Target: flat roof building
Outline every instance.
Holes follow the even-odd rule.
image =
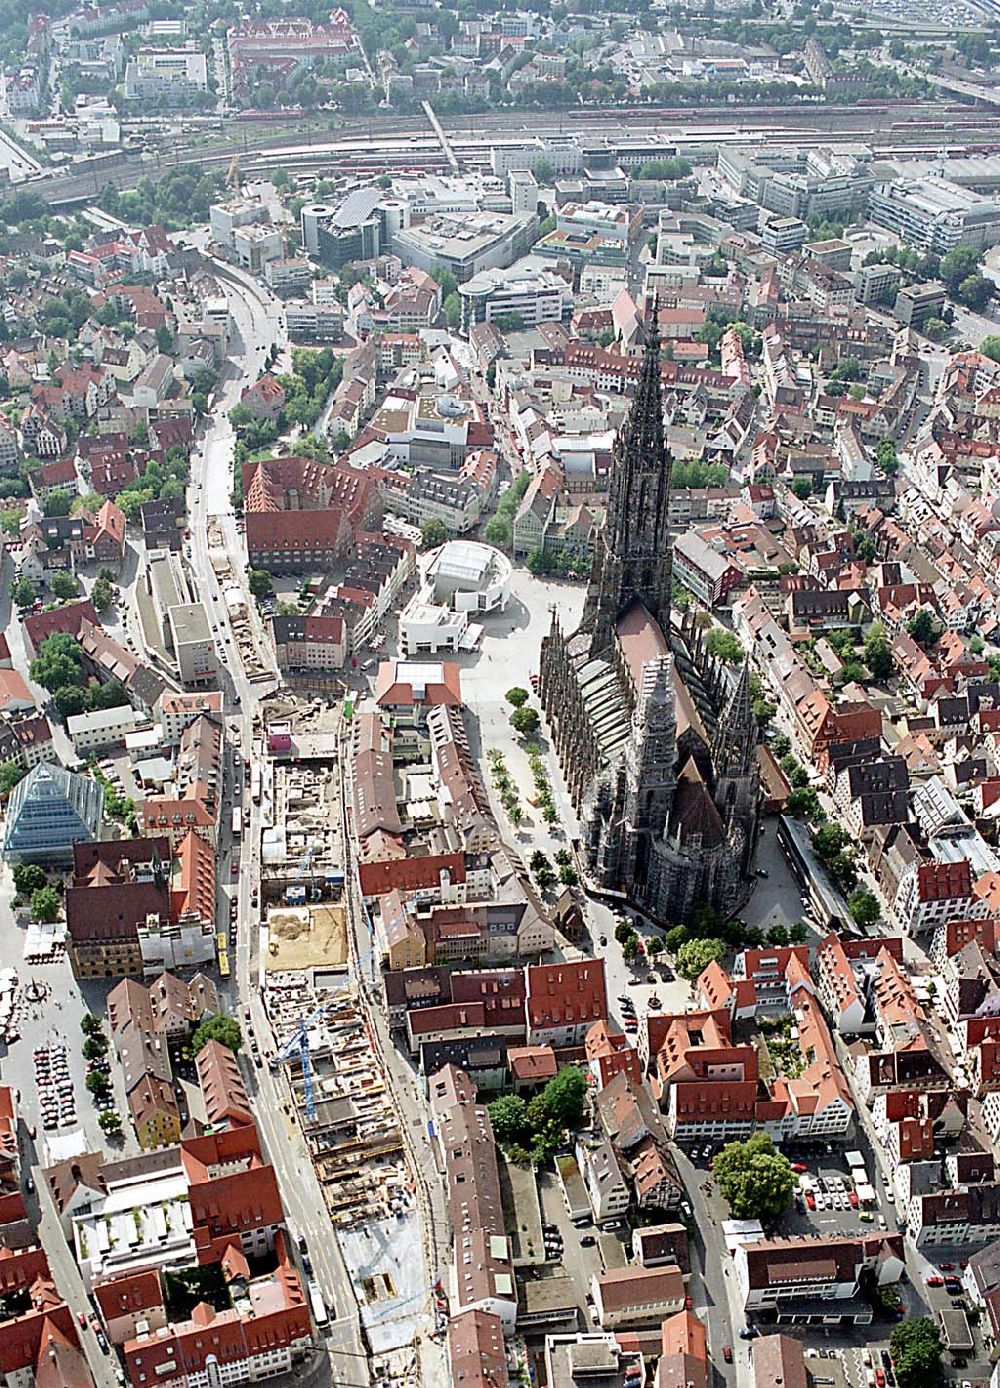
[[[400,227],[393,236],[392,249],[407,263],[429,271],[438,265],[452,271],[461,285],[481,271],[508,266],[529,250],[538,230],[538,218],[534,213],[510,214],[481,212],[470,214],[441,214],[430,217],[418,225]]]
[[[904,181],[876,183],[869,194],[868,215],[873,223],[933,252],[943,255],[961,245],[986,248],[1000,242],[1000,199],[981,195],[940,176]]]

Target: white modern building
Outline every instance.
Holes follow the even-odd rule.
[[[452,540],[441,546],[433,555],[425,573],[425,596],[431,600],[444,604],[456,612],[485,613],[504,610],[510,598],[512,567],[505,554],[491,546],[474,541]]]
[[[426,600],[418,593],[411,598],[399,617],[399,639],[402,652],[407,658],[473,649],[482,630],[481,625],[470,626],[467,612],[452,610],[445,606]]]
[[[467,332],[474,323],[493,322],[503,327],[505,320],[515,320],[527,328],[543,322],[567,320],[572,312],[573,302],[572,288],[561,276],[550,269],[535,268],[529,265],[514,265],[507,269],[489,269],[481,271],[459,287],[463,313],[462,322],[463,331]]]
[[[883,182],[872,187],[868,202],[868,215],[872,222],[919,246],[942,255],[961,245],[986,248],[1000,242],[1000,198],[983,196],[941,177],[929,177],[903,182]]]
[[[533,212],[514,215],[490,212],[468,214],[445,214],[429,217],[418,225],[401,227],[392,239],[392,249],[407,263],[429,271],[439,266],[452,271],[461,285],[483,270],[508,266],[528,251],[537,236],[538,218]]]
[[[208,92],[208,71],[206,54],[200,49],[192,47],[175,49],[140,49],[136,56],[127,63],[125,78],[125,98],[130,101],[176,106],[187,105],[199,94]]]

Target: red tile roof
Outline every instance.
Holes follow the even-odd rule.
[[[576,961],[528,966],[527,1016],[530,1028],[557,1027],[596,1021],[607,1018],[607,993],[603,960],[584,959]]]

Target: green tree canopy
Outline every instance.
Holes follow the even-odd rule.
[[[74,598],[79,593],[79,584],[74,575],[65,571],[55,571],[49,580],[50,590],[55,597],[61,600],[68,600]]]
[[[235,1018],[224,1014],[214,1014],[203,1021],[194,1032],[191,1043],[192,1054],[196,1055],[210,1040],[217,1040],[234,1052],[238,1052],[242,1044],[242,1035],[240,1027]]]
[[[488,1110],[496,1140],[503,1146],[523,1140],[527,1127],[527,1103],[520,1095],[504,1095],[490,1102]]]
[[[852,917],[856,924],[863,928],[869,927],[875,924],[881,914],[877,898],[872,893],[865,891],[857,891],[850,898],[848,902],[848,908]]]
[[[527,703],[529,696],[528,691],[521,687],[513,687],[506,692],[505,698],[507,702],[515,708],[521,708]]]
[[[940,633],[938,624],[932,613],[926,608],[921,608],[907,624],[907,629],[909,633],[918,644],[925,649],[936,642]]]
[[[588,1084],[585,1072],[577,1066],[569,1065],[561,1068],[553,1078],[549,1080],[542,1092],[543,1101],[548,1115],[565,1127],[578,1127],[583,1119],[584,1105]]]
[[[937,1325],[930,1317],[919,1317],[900,1322],[891,1332],[890,1347],[898,1388],[935,1388],[942,1380],[942,1345]]]
[[[987,357],[996,362],[1000,363],[1000,335],[991,335],[984,338],[980,345],[980,351]]]
[[[21,608],[28,607],[36,601],[38,595],[34,585],[28,577],[23,575],[14,582],[11,590],[14,603]]]
[[[32,679],[53,694],[66,685],[77,684],[82,681],[81,667],[82,651],[79,645],[68,632],[54,632],[42,641],[37,658],[31,663],[30,674]]]
[[[112,604],[114,595],[111,584],[106,578],[99,576],[94,583],[91,590],[90,599],[95,609],[99,612],[106,611]]]
[[[743,648],[736,636],[731,632],[721,627],[713,627],[708,633],[706,639],[706,648],[710,654],[729,664],[737,664],[745,658]]]
[[[248,579],[248,585],[251,595],[258,600],[268,598],[274,592],[272,577],[268,571],[260,569],[255,569],[250,572]]]
[[[461,322],[462,312],[461,300],[456,291],[445,297],[442,306],[446,324],[449,329],[454,330],[458,328]]]
[[[40,865],[31,863],[17,863],[13,869],[13,878],[15,887],[18,893],[23,896],[28,896],[47,885],[47,876],[44,869]]]
[[[685,943],[691,938],[687,926],[679,924],[668,929],[664,936],[665,946],[669,952],[676,954]]]
[[[732,1215],[737,1219],[755,1219],[773,1225],[790,1205],[797,1180],[786,1157],[777,1152],[770,1137],[764,1133],[757,1133],[744,1142],[729,1143],[714,1157],[713,1174],[719,1190],[729,1204]]]
[[[57,490],[50,493],[44,505],[43,509],[45,517],[64,517],[69,515],[73,499],[70,493],[62,490]]]
[[[6,797],[20,781],[26,773],[17,763],[11,760],[7,760],[0,763],[0,798]]]
[[[864,661],[873,678],[878,681],[885,680],[891,675],[894,665],[891,649],[884,627],[880,622],[875,622],[865,637],[863,655]]]
[[[52,923],[58,919],[61,907],[61,898],[54,887],[46,885],[36,889],[32,894],[30,900],[31,913],[35,920],[42,923]]]
[[[533,708],[525,706],[514,709],[509,718],[509,722],[514,731],[524,736],[530,736],[538,731],[540,724],[540,718],[538,712]]]
[[[690,940],[683,944],[677,951],[677,971],[685,978],[692,980],[698,977],[705,968],[713,961],[721,961],[726,951],[725,943],[721,939],[708,937]]]
[[[435,548],[447,541],[449,534],[448,527],[440,520],[432,517],[424,521],[421,527],[421,534],[422,548],[427,549]]]
[[[950,294],[955,295],[963,281],[977,272],[983,258],[983,250],[970,246],[959,246],[941,257],[939,270],[941,278]]]

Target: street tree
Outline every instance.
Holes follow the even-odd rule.
[[[713,1175],[720,1192],[729,1203],[732,1216],[737,1219],[758,1219],[772,1226],[790,1205],[796,1186],[796,1178],[788,1160],[776,1150],[770,1137],[764,1133],[757,1133],[744,1142],[728,1143],[714,1158]]]
[[[942,1380],[942,1344],[937,1324],[929,1316],[904,1320],[893,1328],[890,1338],[890,1348],[898,1388],[935,1388]]]
[[[726,951],[726,946],[720,938],[702,938],[687,941],[677,952],[677,968],[682,977],[694,981],[712,961],[721,961]]]
[[[512,705],[515,709],[523,707],[527,703],[529,696],[528,691],[520,687],[513,687],[506,692],[505,698],[508,703]]]
[[[96,1098],[108,1094],[110,1090],[110,1082],[107,1076],[101,1071],[93,1071],[85,1078],[85,1085],[88,1091]]]
[[[107,1109],[100,1112],[98,1116],[98,1123],[103,1133],[112,1140],[120,1139],[123,1135],[122,1121],[118,1113],[112,1109]]]
[[[880,681],[887,679],[892,673],[894,665],[891,649],[884,627],[880,622],[875,622],[866,635],[863,651],[863,658],[873,679]]]
[[[106,578],[99,576],[94,583],[90,593],[91,602],[98,612],[104,611],[112,605],[114,596],[111,584]]]
[[[108,1044],[102,1033],[97,1033],[87,1037],[82,1048],[82,1053],[85,1059],[91,1061],[103,1058],[107,1054]]]
[[[250,572],[248,579],[248,587],[251,594],[256,600],[262,600],[272,595],[274,590],[272,576],[267,570],[255,569]]]
[[[852,918],[859,927],[866,928],[870,927],[876,923],[881,914],[878,900],[872,893],[865,891],[857,891],[849,898],[848,908]]]
[[[932,613],[926,608],[921,608],[907,624],[907,630],[917,644],[926,649],[937,641],[939,634],[938,624]]]
[[[59,571],[54,572],[49,580],[50,590],[53,596],[60,600],[69,600],[77,596],[79,591],[79,583],[75,576],[66,571]]]
[[[792,791],[787,800],[787,810],[794,817],[807,819],[815,823],[824,817],[823,811],[815,789],[811,787],[804,787]]]
[[[449,531],[443,522],[437,518],[430,517],[421,524],[421,541],[423,549],[432,549],[441,545],[448,539]]]
[[[38,595],[35,586],[27,576],[21,575],[12,586],[11,592],[14,603],[20,608],[31,606],[36,600]]]
[[[683,923],[672,927],[665,932],[664,939],[665,946],[670,953],[676,954],[680,949],[690,938],[690,932]]]
[[[73,496],[68,491],[57,490],[50,493],[44,504],[44,516],[49,517],[65,517],[69,515],[73,500]]]
[[[54,699],[57,710],[64,720],[87,711],[87,695],[85,689],[78,685],[66,685],[55,692]]]
[[[513,730],[523,736],[530,736],[536,734],[540,726],[540,718],[538,712],[534,709],[526,706],[519,708],[515,708],[508,719]]]
[[[32,894],[30,900],[30,907],[33,918],[39,923],[52,923],[58,919],[61,907],[61,900],[59,894],[54,887],[46,885],[35,890]]]
[[[191,1043],[192,1054],[196,1056],[209,1041],[216,1040],[234,1052],[238,1052],[242,1044],[242,1035],[240,1027],[235,1018],[224,1014],[213,1014],[202,1022],[194,1032]]]
[[[53,694],[65,686],[79,683],[81,679],[82,650],[77,641],[67,632],[54,632],[42,641],[38,655],[31,663],[30,674],[34,681]]]

